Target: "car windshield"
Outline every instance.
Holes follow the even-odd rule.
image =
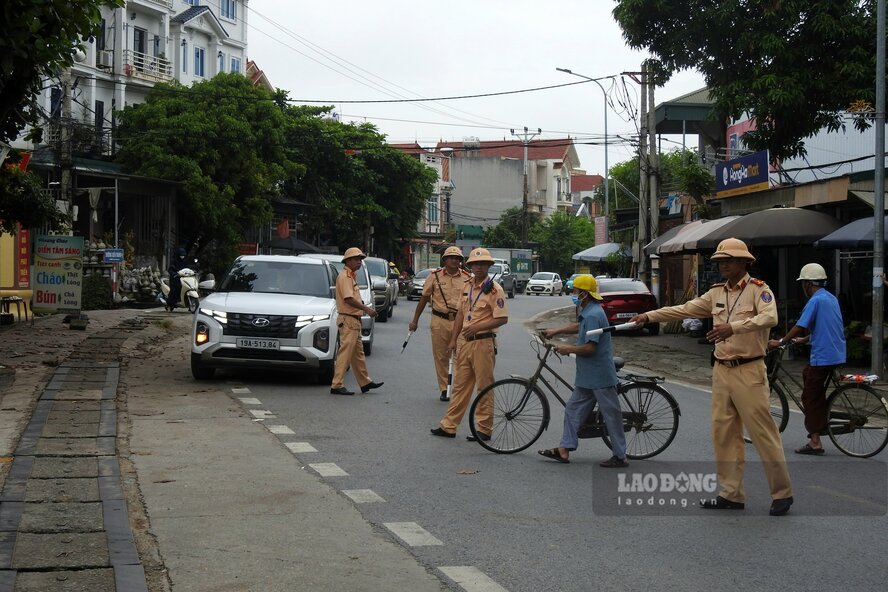
[[[600,293],[615,292],[625,292],[648,293],[649,291],[645,284],[642,281],[627,279],[625,280],[602,280],[599,284],[598,288]]]
[[[534,274],[531,278],[533,280],[546,280],[546,281],[554,279],[554,273],[546,272],[539,272]]]
[[[326,266],[293,262],[284,262],[245,260],[235,263],[220,283],[220,292],[243,292],[303,295],[330,298],[331,294]]]
[[[419,279],[425,278],[431,273],[432,269],[425,269],[420,271],[413,277],[417,278],[421,278]]]
[[[503,273],[503,269],[502,265],[498,264],[494,264],[490,266],[489,271],[489,275],[494,275],[494,274],[498,275]]]
[[[370,275],[379,277],[383,278],[387,278],[388,274],[387,268],[385,263],[383,260],[373,259],[365,259],[364,263],[369,271]]]

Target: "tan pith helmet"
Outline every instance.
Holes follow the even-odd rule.
[[[721,241],[717,247],[715,252],[710,258],[714,260],[732,258],[741,258],[750,260],[754,262],[756,259],[749,251],[746,244],[741,240],[734,238],[729,238]]]
[[[349,258],[358,257],[363,260],[366,256],[361,249],[356,247],[353,247],[346,250],[342,258],[343,262]]]
[[[483,248],[477,248],[472,250],[466,262],[466,263],[470,265],[473,263],[486,263],[493,264],[494,260],[488,250]]]
[[[825,269],[820,264],[814,263],[810,263],[803,266],[800,272],[800,274],[796,281],[822,281],[827,280],[827,275]]]
[[[449,246],[444,252],[441,259],[452,256],[458,257],[463,260],[464,256],[460,248],[455,246]]]

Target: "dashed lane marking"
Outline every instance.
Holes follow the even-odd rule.
[[[291,452],[296,453],[305,453],[318,452],[310,443],[306,442],[288,442],[284,444]]]
[[[261,401],[260,400],[256,398],[246,397],[240,397],[239,400],[245,405],[260,405]]]
[[[444,566],[437,568],[449,578],[455,582],[467,592],[508,592],[505,588],[501,586],[477,568],[472,566]]]
[[[274,434],[283,435],[292,435],[296,433],[293,430],[287,426],[283,425],[269,425],[267,427],[270,432]]]
[[[354,490],[342,490],[342,493],[349,497],[354,502],[359,504],[364,503],[378,503],[385,502],[385,499],[380,496],[370,489],[358,489]]]
[[[445,544],[415,522],[392,522],[390,523],[383,523],[384,526],[409,546],[439,546]]]
[[[232,387],[231,390],[233,394],[250,394],[251,392],[250,388],[244,387]]]
[[[315,463],[307,465],[310,467],[323,477],[329,477],[348,476],[348,473],[346,472],[334,463]]]
[[[249,411],[255,418],[260,419],[266,419],[274,418],[278,417],[271,412],[267,410],[250,409]]]

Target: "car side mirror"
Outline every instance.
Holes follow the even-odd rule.
[[[384,291],[389,287],[386,281],[381,279],[377,279],[373,281],[372,287],[374,291]]]
[[[210,292],[215,290],[215,280],[210,279],[202,281],[198,285],[199,289],[204,290]]]

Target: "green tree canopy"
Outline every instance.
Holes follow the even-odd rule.
[[[200,254],[213,269],[222,268],[230,262],[245,230],[270,221],[272,216],[270,199],[278,194],[283,183],[303,170],[285,156],[286,117],[267,91],[254,86],[242,74],[219,74],[212,79],[194,84],[189,90],[177,84],[159,84],[150,92],[145,103],[125,108],[120,115],[119,137],[123,143],[117,157],[129,173],[180,181],[185,225],[176,238],[180,244],[213,244]]]
[[[551,216],[545,219],[534,228],[532,237],[538,244],[537,249],[540,255],[542,269],[559,273],[564,276],[572,275],[574,267],[573,254],[595,245],[594,225],[585,217],[577,217],[567,212],[556,212]]]
[[[496,248],[519,248],[524,247],[521,243],[523,218],[521,205],[507,209],[501,214],[498,224],[485,228],[482,239],[482,243],[485,247]],[[528,237],[532,236],[535,228],[541,221],[541,217],[538,213],[531,212],[527,213]]]
[[[613,13],[630,47],[649,50],[655,57],[652,63],[660,82],[682,69],[695,69],[702,73],[720,116],[738,117],[745,113],[756,120],[757,129],[744,135],[745,144],[756,150],[768,149],[772,161],[805,154],[804,139],[824,128],[834,130],[844,127],[843,112],[859,102],[874,104],[874,86],[876,27],[874,0],[724,0],[717,2],[706,0],[619,0]],[[865,119],[857,119],[858,128],[868,125]]]

